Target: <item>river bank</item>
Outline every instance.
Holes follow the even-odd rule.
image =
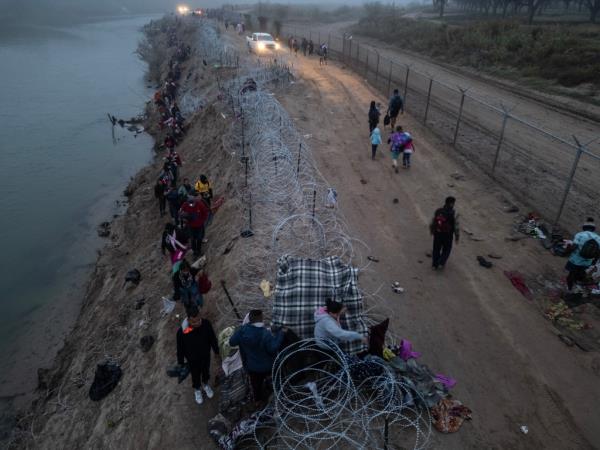
[[[39,385],[32,407],[15,417],[10,445],[15,448],[145,448],[188,447],[195,434],[189,430],[194,424],[190,417],[205,421],[216,413],[216,404],[209,404],[199,411],[191,397],[191,389],[165,377],[165,369],[175,361],[175,335],[183,309],[180,304],[170,315],[163,314],[161,296],[171,296],[169,263],[160,252],[160,236],[167,218],[160,217],[153,187],[162,166],[165,151],[155,144],[156,156],[153,162],[138,173],[127,187],[127,212],[112,222],[109,242],[100,253],[87,287],[84,301],[75,325],[51,368],[40,372]],[[227,198],[207,233],[209,244],[205,251],[209,261],[208,271],[223,278],[234,270],[227,268],[227,262],[216,258],[228,243],[228,231],[239,229],[234,183],[237,166],[223,149],[223,136],[232,119],[224,104],[220,101],[215,72],[227,77],[227,69],[220,70],[206,63],[207,56],[197,50],[198,38],[193,27],[177,27],[177,40],[191,46],[192,55],[182,66],[178,97],[187,125],[187,133],[176,148],[184,161],[180,176],[195,180],[201,172],[208,175],[216,195]],[[117,362],[123,370],[123,377],[115,390],[100,402],[92,402],[87,395],[97,365],[106,361]],[[158,125],[158,112],[149,101],[146,128],[159,144],[165,135]],[[155,37],[156,51],[172,57],[162,30]],[[134,268],[140,271],[142,279],[139,285],[124,284],[125,273]],[[220,292],[211,292],[205,298],[207,316],[214,315],[214,302],[221,298]],[[140,349],[140,338],[152,335],[155,343],[147,353]],[[228,260],[233,261],[237,253],[234,248]],[[162,80],[168,71],[166,64],[162,68]]]

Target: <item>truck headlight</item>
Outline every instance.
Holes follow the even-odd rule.
[[[276,42],[275,45],[275,49],[278,50],[280,49],[280,44]]]
[[[261,42],[260,41],[257,45],[257,49],[261,51],[265,49],[265,44]]]

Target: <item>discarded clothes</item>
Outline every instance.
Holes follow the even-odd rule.
[[[425,365],[420,364],[414,359],[410,359],[406,362],[400,357],[395,357],[388,364],[396,370],[400,380],[404,383],[406,389],[408,389],[415,401],[422,406],[430,408],[437,404],[440,400],[448,395],[448,389],[446,385],[436,379],[436,375]]]
[[[523,277],[519,272],[515,271],[505,271],[504,273],[506,277],[510,280],[513,285],[523,296],[529,300],[533,300],[533,295],[532,293],[526,284]]]
[[[274,412],[273,408],[269,406],[262,410],[254,413],[247,419],[240,421],[235,425],[230,433],[226,435],[220,433],[215,425],[210,431],[210,434],[220,448],[224,450],[234,450],[239,442],[242,438],[254,435],[257,429],[268,426],[273,425],[273,418]]]
[[[433,420],[433,424],[436,429],[442,433],[453,433],[459,430],[465,420],[471,420],[472,411],[467,407],[463,405],[460,401],[448,398],[444,398],[436,405],[431,409],[431,413]]]
[[[89,396],[91,400],[98,401],[107,396],[117,385],[122,376],[122,371],[118,364],[108,362],[103,364],[98,364],[95,374],[94,379],[89,391]]]
[[[246,402],[249,398],[250,392],[246,374],[244,370],[241,368],[227,375],[220,386],[219,407],[219,411],[222,413],[226,413],[232,408]]]

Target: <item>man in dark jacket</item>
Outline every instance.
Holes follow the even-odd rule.
[[[436,210],[432,221],[430,225],[430,231],[433,236],[432,267],[436,269],[444,267],[450,255],[452,249],[453,237],[457,244],[459,241],[459,229],[458,214],[454,211],[455,198],[450,196],[446,198],[444,206]]]
[[[215,355],[219,356],[218,342],[211,323],[206,319],[202,319],[197,307],[191,306],[188,310],[188,317],[183,321],[182,325],[177,332],[177,353],[178,365],[183,366],[186,359],[189,366],[192,378],[192,385],[195,391],[195,401],[199,404],[203,403],[202,389],[209,399],[213,397],[214,393],[208,383],[210,378],[210,350],[212,349]]]
[[[264,393],[263,386],[265,380],[271,373],[275,358],[277,352],[281,346],[284,336],[283,330],[280,330],[274,335],[264,327],[262,310],[251,310],[249,314],[249,323],[244,325],[236,330],[229,340],[230,346],[239,346],[244,367],[249,376],[254,396],[255,403],[259,403],[266,400]]]
[[[396,121],[399,114],[404,112],[404,103],[402,98],[399,93],[398,89],[394,89],[393,94],[389,101],[388,110],[388,114],[390,118],[390,124],[392,131],[395,127]]]

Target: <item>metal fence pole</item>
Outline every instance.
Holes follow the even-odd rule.
[[[564,207],[569,193],[571,188],[576,170],[578,166],[579,161],[584,149],[581,144],[575,136],[573,137],[578,146],[577,151],[565,189],[560,205],[558,212],[554,221],[554,226],[556,226],[561,218]]]
[[[508,111],[505,110],[502,123],[500,134],[494,159],[492,169],[492,175],[494,175],[498,160],[501,147],[503,142],[506,125],[509,117]]]
[[[331,33],[329,33],[328,36],[328,44],[327,46],[329,50],[331,46],[330,42],[331,40]],[[319,38],[320,36],[320,31],[319,33]]]
[[[365,78],[368,79],[369,65],[369,50],[367,49],[366,57],[365,74]]]
[[[391,83],[391,79],[393,62],[391,61],[390,60],[390,64],[388,76],[387,92],[388,98],[390,95]]]
[[[460,105],[458,115],[454,136],[453,142],[453,146],[455,146],[457,141],[460,124],[462,116],[463,109],[466,91],[468,90],[464,89],[460,89],[461,93],[462,93]]]
[[[318,38],[319,44],[320,46],[321,37],[320,30],[318,33]],[[329,48],[329,45],[328,46]]]
[[[347,64],[350,65],[352,64],[352,40],[348,40],[349,47],[348,56],[348,60]]]
[[[433,78],[430,78],[430,80],[428,90],[426,106],[424,116],[424,121],[423,119],[424,124],[426,124],[430,102],[432,88]]]

